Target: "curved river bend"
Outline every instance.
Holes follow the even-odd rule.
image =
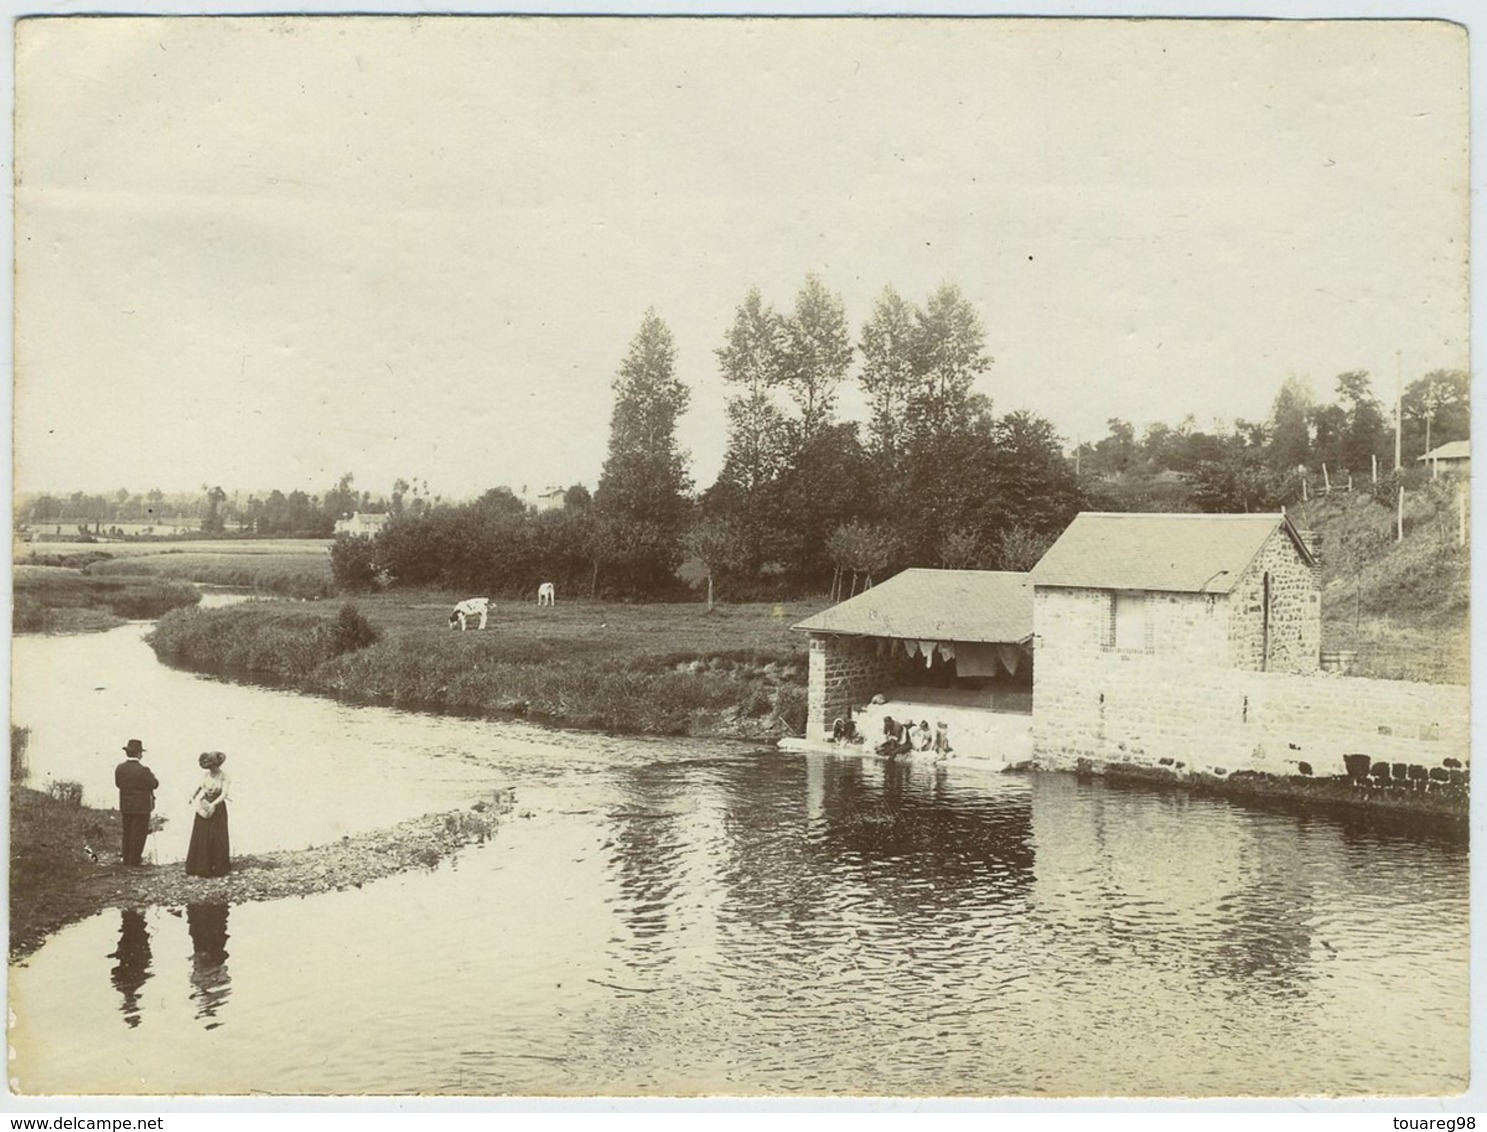
[[[995,776],[972,769],[783,754],[735,744],[619,738],[363,708],[195,677],[157,665],[134,625],[96,636],[15,640],[14,720],[32,728],[32,780],[78,779],[92,804],[112,805],[112,769],[125,738],[143,738],[170,822],[153,849],[161,861],[183,856],[197,752],[223,748],[234,777],[233,848],[247,852],[315,844],[513,787],[518,801],[492,841],[434,869],[343,892],[272,903],[110,911],[62,931],[10,975],[12,1087],[21,1093],[1154,1095],[1439,1094],[1463,1090],[1467,1072],[1467,852],[1459,845],[1179,795],[1113,788],[1060,776]]]

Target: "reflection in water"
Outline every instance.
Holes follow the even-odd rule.
[[[214,1029],[222,1024],[215,1016],[230,994],[230,976],[226,964],[227,924],[229,905],[222,903],[194,903],[187,906],[187,920],[193,947],[191,982],[193,988],[190,996],[196,1007],[195,1016],[197,1020],[207,1020],[206,1029]]]
[[[470,853],[456,866],[320,897],[239,907],[231,946],[240,966],[230,1028],[204,1042],[201,1027],[219,1024],[228,988],[226,906],[193,905],[190,995],[149,984],[149,1024],[127,1030],[114,1019],[136,1017],[149,960],[139,914],[123,921],[111,991],[98,976],[72,988],[78,956],[96,964],[118,927],[113,916],[67,930],[11,976],[20,1015],[46,1021],[46,1040],[18,1041],[13,1073],[32,1091],[216,1092],[223,1085],[270,1092],[621,1095],[1244,1095],[1452,1093],[1466,1086],[1468,1062],[1468,860],[1465,846],[1228,803],[1059,775],[987,775],[967,768],[761,752],[702,744],[635,743],[633,750],[574,737],[580,755],[511,765],[533,820],[506,823],[496,852]],[[357,963],[346,965],[343,939],[356,939]],[[145,1080],[119,1066],[149,1065]]]
[[[140,992],[143,985],[151,976],[151,955],[150,939],[143,910],[122,909],[117,949],[107,957],[118,960],[110,973],[112,986],[122,995],[121,1011],[127,1027],[134,1028],[141,1023]]]

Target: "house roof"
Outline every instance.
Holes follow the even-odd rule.
[[[793,626],[797,630],[819,633],[986,643],[1021,643],[1032,636],[1033,600],[1032,586],[1027,573],[913,568],[904,571],[882,583]]]
[[[1286,530],[1307,564],[1314,559],[1284,514],[1219,515],[1156,513],[1086,513],[1080,513],[1030,573],[1034,586],[1044,586],[1228,594],[1265,542],[1278,527]]]
[[[1470,459],[1470,440],[1461,440],[1447,443],[1437,447],[1417,459],[1421,461],[1434,460]]]

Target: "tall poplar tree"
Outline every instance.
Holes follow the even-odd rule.
[[[620,587],[635,593],[658,593],[670,587],[682,556],[681,537],[687,523],[691,484],[686,455],[676,444],[676,424],[689,403],[689,391],[675,375],[676,350],[670,330],[653,309],[648,310],[613,383],[615,395],[608,451],[595,496],[596,529],[608,532],[595,556],[610,566]]]

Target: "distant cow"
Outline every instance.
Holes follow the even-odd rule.
[[[461,632],[466,629],[467,618],[479,615],[478,629],[486,629],[489,598],[479,597],[464,600],[456,604],[449,617],[449,627],[453,629],[458,628]]]
[[[544,582],[538,588],[538,593],[537,602],[539,606],[548,605],[550,606],[555,604],[555,588],[552,582]]]

